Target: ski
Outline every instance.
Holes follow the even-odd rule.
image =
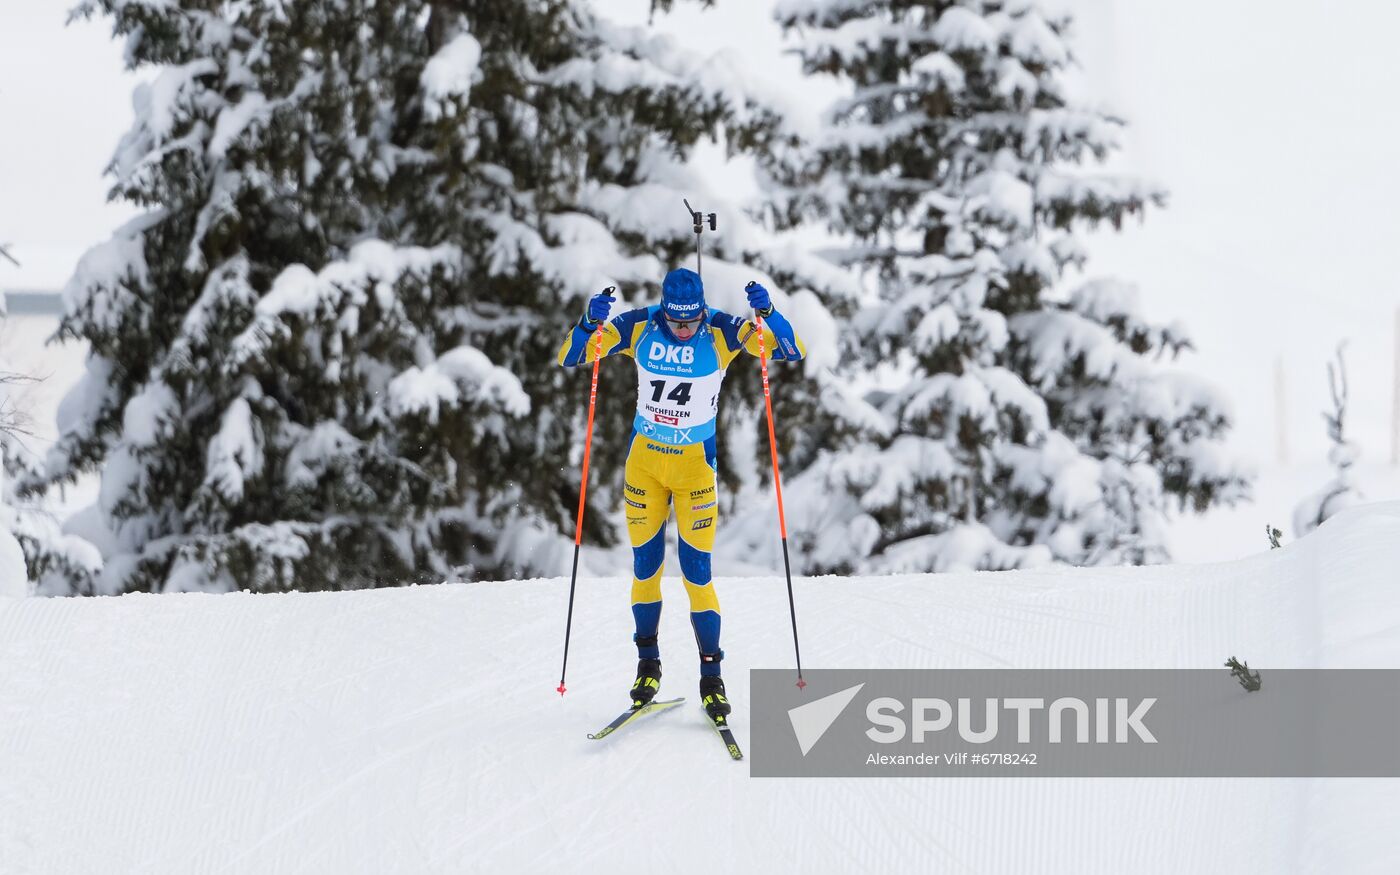
[[[743,754],[730,728],[726,722],[717,722],[706,713],[706,719],[714,729],[726,746],[729,754],[734,761],[743,760]],[[722,717],[721,721],[727,720]]]
[[[661,712],[681,704],[685,701],[683,697],[676,699],[650,702],[640,708],[626,710],[606,726],[597,732],[588,734],[589,739],[597,740],[604,738],[618,730],[644,716]]]

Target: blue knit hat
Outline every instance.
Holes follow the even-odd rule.
[[[683,321],[699,318],[706,308],[701,277],[693,271],[683,268],[678,268],[665,275],[662,285],[661,309],[666,316],[674,320]]]

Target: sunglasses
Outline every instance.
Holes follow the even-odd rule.
[[[671,319],[670,317],[666,317],[666,321],[673,330],[695,331],[703,320],[703,316],[692,319],[683,321]]]

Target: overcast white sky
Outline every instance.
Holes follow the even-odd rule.
[[[1202,348],[1189,366],[1212,377],[1236,402],[1238,444],[1261,462],[1272,461],[1275,444],[1272,368],[1281,356],[1287,373],[1290,441],[1295,459],[1317,459],[1326,447],[1319,412],[1326,402],[1324,361],[1337,341],[1347,337],[1353,382],[1350,427],[1369,459],[1388,458],[1395,323],[1400,294],[1394,255],[1400,227],[1400,169],[1395,158],[1400,130],[1400,56],[1392,47],[1400,26],[1400,3],[1332,3],[1325,0],[1180,0],[1170,3],[1100,0],[1057,0],[1079,14],[1079,44],[1087,87],[1133,121],[1121,165],[1159,180],[1173,191],[1170,207],[1120,235],[1095,236],[1092,272],[1117,274],[1140,284],[1154,318],[1183,321]],[[130,92],[138,78],[122,70],[121,51],[101,21],[63,26],[70,0],[5,0],[0,5],[0,242],[10,243],[23,268],[0,264],[0,288],[60,288],[85,247],[105,238],[130,210],[106,203],[102,169],[131,117]],[[729,62],[747,65],[772,86],[796,94],[804,88],[794,60],[779,53],[780,36],[763,2],[719,0],[716,9],[704,14],[687,6],[656,24],[701,52],[732,48]],[[648,0],[605,0],[600,5],[617,17],[644,23]],[[825,90],[804,99],[815,108]]]
[[[112,40],[108,24],[101,19],[64,26],[72,0],[3,0],[0,4],[0,243],[9,243],[23,267],[0,266],[0,288],[57,289],[64,284],[85,247],[106,239],[117,224],[133,213],[129,207],[106,204],[108,182],[101,176],[120,136],[132,119],[131,92],[139,78],[123,71],[121,46]]]

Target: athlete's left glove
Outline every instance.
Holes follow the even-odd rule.
[[[772,314],[773,308],[769,292],[760,284],[756,282],[750,282],[745,288],[749,305],[762,317],[767,317]]]

